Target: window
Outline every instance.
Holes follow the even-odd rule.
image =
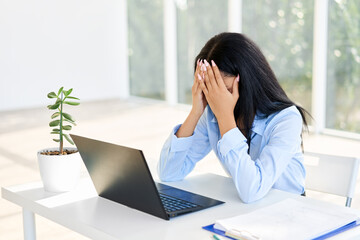
[[[209,0],[189,0],[185,1],[177,1],[177,38],[178,57],[177,61],[178,65],[178,102],[191,104],[192,100],[191,90],[194,79],[194,59],[201,49],[210,38],[216,34],[227,31],[228,27],[227,18],[227,1]]]
[[[243,19],[243,32],[258,44],[271,66],[280,83],[290,98],[296,103],[301,105],[310,112],[311,110],[311,86],[312,76],[313,14],[314,4],[312,0],[306,0],[302,1],[294,0],[243,0],[243,9],[242,13]]]
[[[170,64],[175,69],[177,76],[177,85],[167,79],[168,87],[165,89],[164,61],[164,0],[133,0],[128,2],[128,19],[130,94],[138,96],[161,99],[177,92],[178,96],[177,102],[191,104],[191,88],[193,84],[194,59],[209,38],[221,32],[228,31],[230,25],[228,21],[229,13],[232,17],[236,11],[229,11],[229,6],[238,5],[235,9],[239,8],[238,15],[241,20],[242,32],[251,38],[258,44],[271,66],[280,83],[290,98],[310,112],[317,111],[320,124],[319,130],[334,129],[360,133],[360,10],[358,0],[323,0],[328,2],[328,27],[327,46],[327,68],[315,67],[326,63],[321,56],[326,54],[325,48],[318,51],[319,45],[313,50],[314,26],[314,14],[320,19],[326,15],[326,10],[314,13],[315,4],[314,0],[237,0],[220,1],[216,0],[169,0],[176,8],[176,35],[177,63],[176,67]],[[313,80],[313,55],[320,56],[319,62],[314,62],[314,68],[322,75],[326,73],[326,88],[322,78]],[[326,91],[326,100],[324,94],[312,94],[312,87],[315,82],[318,90]],[[326,113],[317,110],[316,106],[321,106],[326,101]],[[174,98],[168,101],[173,103]],[[164,93],[169,90],[169,94]]]
[[[343,130],[360,133],[360,9],[358,0],[330,0],[329,5],[328,27],[327,80],[326,115],[326,127],[334,129]]]
[[[164,73],[164,64],[163,17],[163,0],[133,0],[127,1],[128,7],[128,21],[129,67],[130,89],[130,95],[159,99],[164,99],[165,94]]]

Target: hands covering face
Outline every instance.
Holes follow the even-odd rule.
[[[192,88],[192,111],[196,116],[200,117],[202,114],[207,104],[208,104],[205,97],[199,84],[198,77],[196,76],[200,76],[201,72],[201,67],[202,65],[198,59],[194,78],[194,82]]]
[[[216,117],[218,121],[225,118],[229,119],[231,116],[233,119],[233,112],[237,101],[239,97],[238,87],[239,81],[239,75],[233,78],[227,79],[227,82],[232,81],[232,92],[230,92],[224,82],[224,80],[217,66],[213,60],[211,61],[211,65],[205,60],[198,62],[198,65],[196,73],[195,78],[198,82],[198,89],[200,88],[205,96],[206,100]],[[198,72],[198,68],[200,68],[200,72]]]

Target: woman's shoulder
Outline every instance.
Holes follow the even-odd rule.
[[[300,122],[302,123],[302,117],[299,111],[295,105],[288,107],[281,110],[272,114],[267,117],[267,124],[274,123],[281,121],[285,121]]]
[[[266,118],[266,121],[264,118],[263,132],[263,136],[267,136],[269,137],[276,132],[286,130],[286,132],[292,132],[297,133],[302,131],[303,121],[300,113],[296,106],[291,106],[284,109],[274,113],[270,115]]]

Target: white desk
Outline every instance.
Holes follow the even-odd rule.
[[[196,239],[210,239],[211,233],[204,230],[200,227],[213,223],[217,219],[225,218],[251,211],[259,207],[268,205],[285,198],[294,198],[312,202],[319,205],[329,204],[277,190],[273,190],[263,199],[251,204],[243,204],[238,197],[232,179],[212,174],[204,174],[190,177],[181,182],[170,183],[170,185],[227,202],[221,205],[197,212],[177,217],[167,221],[124,206],[97,196],[90,179],[82,179],[76,190],[71,192],[57,194],[45,192],[40,182],[2,188],[2,197],[18,205],[23,207],[25,240],[36,239],[34,214],[40,215],[92,239],[104,240],[127,239],[169,239],[173,240]],[[360,226],[335,236],[331,239],[360,239]],[[348,211],[359,212],[353,209]]]

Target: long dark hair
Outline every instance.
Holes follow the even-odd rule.
[[[194,64],[196,69],[196,61],[199,59],[205,59],[209,62],[213,59],[222,73],[227,75],[234,76],[240,75],[239,88],[239,98],[234,109],[234,115],[239,129],[240,127],[239,123],[241,122],[243,126],[242,130],[246,133],[249,145],[250,143],[250,132],[253,122],[255,116],[258,110],[263,115],[259,117],[265,118],[274,113],[291,106],[296,106],[302,116],[303,122],[303,126],[307,129],[307,125],[306,115],[309,114],[305,109],[297,105],[289,99],[285,92],[280,85],[269,64],[259,48],[254,42],[244,35],[239,33],[229,33],[225,32],[214,36],[204,46],[196,58]]]

